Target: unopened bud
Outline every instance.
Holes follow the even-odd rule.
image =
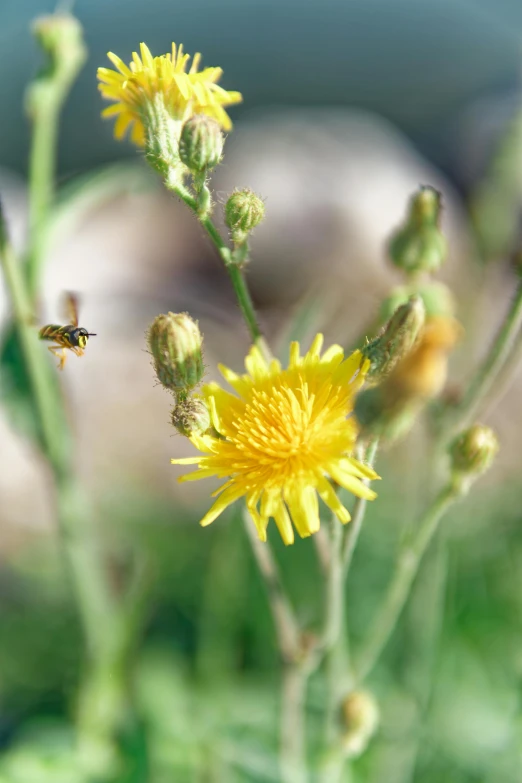
[[[194,434],[203,434],[207,431],[211,424],[211,418],[207,407],[203,400],[191,398],[187,398],[179,401],[172,411],[171,421],[173,425],[181,435],[188,437]]]
[[[265,206],[263,200],[250,190],[246,189],[245,190],[235,191],[229,198],[225,206],[225,221],[232,234],[234,241],[240,242],[245,240],[247,236],[262,220],[265,214]]]
[[[466,488],[473,479],[477,478],[489,469],[499,449],[499,444],[495,432],[485,425],[475,424],[457,436],[450,447],[451,467],[454,481],[462,490],[462,484]]]
[[[392,262],[408,273],[427,272],[435,272],[441,267],[445,260],[447,253],[447,243],[439,227],[441,204],[440,194],[431,187],[427,186],[420,189],[412,198],[406,222],[392,237],[389,244],[389,251]]]
[[[345,754],[350,758],[358,757],[363,753],[378,728],[380,716],[377,702],[371,693],[362,690],[353,692],[346,697],[342,706],[342,715],[345,728],[342,741]]]
[[[448,286],[443,283],[436,281],[430,281],[418,286],[399,286],[393,289],[389,295],[383,302],[381,306],[380,313],[381,321],[384,322],[388,320],[399,306],[407,302],[412,295],[418,295],[424,303],[426,319],[436,316],[453,316],[456,309],[454,297]]]
[[[179,157],[189,170],[195,174],[201,174],[214,168],[218,165],[222,157],[224,142],[224,138],[219,125],[215,120],[205,115],[194,115],[183,124],[179,146]]]
[[[37,18],[33,25],[33,34],[48,58],[48,62],[37,77],[29,85],[27,96],[27,109],[31,116],[38,112],[40,105],[64,96],[87,58],[87,52],[83,39],[83,28],[77,19],[71,15],[65,14],[53,14]]]
[[[186,313],[176,314],[170,313],[157,316],[150,327],[147,338],[157,376],[163,386],[175,392],[187,392],[194,388],[201,380],[204,374],[204,369],[202,353],[202,345],[203,339],[197,323]]]
[[[393,314],[380,335],[361,349],[362,354],[370,360],[370,368],[367,375],[367,380],[374,384],[381,382],[391,371],[399,361],[405,357],[412,349],[424,324],[425,311],[423,300],[418,296],[413,296],[405,303],[400,305]]]

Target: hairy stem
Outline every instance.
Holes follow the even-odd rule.
[[[391,636],[406,602],[423,556],[438,527],[440,521],[448,509],[459,496],[453,485],[449,485],[442,490],[429,507],[417,528],[417,533],[411,542],[405,545],[399,555],[393,576],[382,605],[371,627],[355,665],[355,677],[357,682],[362,682],[372,671]]]
[[[253,343],[259,347],[265,358],[271,359],[271,353],[263,336],[260,328],[255,310],[243,271],[244,264],[238,265],[233,261],[231,250],[228,246],[210,217],[200,217],[200,222],[219,254],[229,275],[239,306]],[[177,184],[170,185],[167,179],[166,184],[197,216],[198,212],[198,202],[184,186]]]

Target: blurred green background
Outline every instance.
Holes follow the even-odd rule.
[[[161,189],[130,144],[113,141],[111,123],[101,121],[95,73],[111,49],[127,61],[142,39],[158,55],[176,41],[224,69],[223,86],[243,92],[245,102],[231,113],[236,124],[214,182],[219,205],[234,186],[251,186],[266,199],[267,218],[254,237],[250,281],[267,335],[284,353],[289,333],[308,343],[317,328],[331,341],[351,345],[374,320],[381,300],[401,278],[386,264],[385,241],[404,214],[408,196],[422,182],[442,190],[450,257],[442,278],[453,288],[468,335],[452,359],[451,386],[462,384],[488,344],[514,290],[513,273],[495,256],[486,267],[477,260],[467,204],[482,183],[495,147],[520,105],[522,4],[513,0],[360,0],[224,0],[192,3],[79,0],[72,8],[84,27],[90,56],[65,108],[59,148],[59,179],[71,196],[81,185],[83,194],[58,214],[41,297],[42,319],[56,319],[63,290],[80,292],[83,323],[98,334],[81,363],[71,356],[62,378],[77,443],[78,468],[96,510],[96,531],[116,584],[136,561],[145,563],[143,639],[134,654],[132,693],[135,706],[121,730],[121,783],[277,782],[278,660],[265,593],[253,563],[237,508],[203,531],[196,523],[215,486],[178,485],[170,457],[187,455],[187,442],[171,433],[168,396],[155,384],[143,334],[158,312],[188,310],[205,331],[208,378],[216,378],[218,360],[240,371],[248,340],[225,275],[193,218]],[[401,623],[369,685],[379,701],[382,717],[380,732],[350,772],[356,783],[518,783],[522,778],[522,542],[520,502],[521,375],[485,419],[498,431],[502,449],[494,468],[444,523],[441,537],[428,555]],[[0,432],[0,783],[73,783],[84,780],[73,747],[72,715],[85,658],[81,634],[55,534],[49,478],[24,431],[4,382]],[[348,584],[349,623],[355,646],[366,629],[389,578],[400,534],[419,516],[432,492],[427,473],[428,426],[421,422],[408,439],[379,457],[379,499],[370,507]],[[23,109],[23,91],[41,62],[29,29],[33,17],[55,10],[51,2],[0,0],[0,190],[17,244],[23,246],[27,215],[25,181],[29,133]],[[286,551],[271,531],[279,562],[303,623],[314,630],[320,622],[319,574],[311,541],[300,541]],[[506,168],[510,179],[501,204],[517,233],[522,191],[522,141],[515,139]],[[313,679],[309,700],[309,740],[315,749],[322,681]],[[2,290],[0,316],[6,325],[10,312]]]

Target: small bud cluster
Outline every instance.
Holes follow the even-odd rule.
[[[203,434],[210,427],[210,416],[204,401],[190,396],[203,377],[204,371],[202,348],[203,339],[197,323],[187,313],[175,314],[170,312],[156,317],[149,330],[147,338],[156,374],[161,384],[174,394],[176,401],[171,420],[173,425],[181,435]]]

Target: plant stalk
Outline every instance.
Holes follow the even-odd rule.
[[[453,485],[449,484],[438,495],[427,510],[418,527],[417,532],[411,543],[407,543],[400,552],[395,571],[383,602],[371,627],[355,665],[355,680],[360,683],[365,680],[372,671],[391,636],[406,602],[423,556],[438,527],[440,521],[448,509],[459,496]]]
[[[457,406],[447,411],[448,421],[448,429],[452,434],[470,424],[476,417],[493,387],[499,373],[509,360],[510,354],[518,334],[522,328],[522,275],[519,279],[515,295],[508,312],[488,353],[469,384],[466,392]]]

